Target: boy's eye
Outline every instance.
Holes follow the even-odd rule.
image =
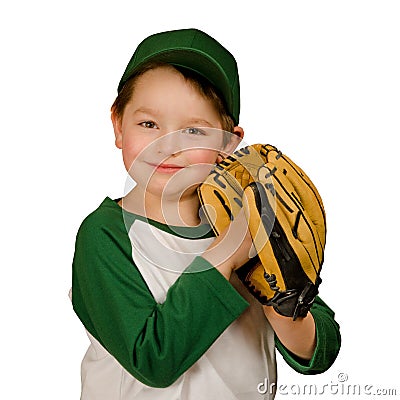
[[[140,124],[140,125],[146,128],[148,128],[152,129],[157,128],[156,124],[152,121],[145,121],[141,123]]]
[[[204,132],[200,129],[192,127],[190,127],[182,129],[182,133],[185,133],[191,135],[204,135]]]

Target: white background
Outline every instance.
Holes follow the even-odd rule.
[[[334,366],[321,376],[305,377],[292,371],[278,358],[279,384],[334,384],[340,371],[349,375],[348,383],[400,388],[396,363],[400,355],[398,344],[399,292],[399,263],[398,148],[400,97],[400,4],[396,1],[197,1],[62,1],[5,1],[0,14],[1,54],[0,92],[2,117],[1,122],[2,236],[1,335],[3,372],[0,393],[1,399],[78,399],[80,392],[80,363],[88,344],[83,328],[73,312],[67,295],[71,281],[71,266],[76,232],[82,219],[98,205],[105,196],[118,197],[123,193],[125,175],[119,150],[114,147],[109,112],[120,77],[137,44],[147,35],[163,30],[190,27],[203,29],[224,44],[236,57],[240,70],[242,97],[241,124],[245,130],[247,143],[274,143],[306,170],[319,189],[327,210],[328,238],[321,296],[336,312],[343,339],[342,350]],[[281,394],[278,398],[295,398]]]

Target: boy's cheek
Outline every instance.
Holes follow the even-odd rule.
[[[124,164],[127,171],[131,170],[132,168],[138,164],[135,162],[140,160],[143,149],[133,144],[128,143],[124,143],[122,150],[122,155]]]
[[[122,150],[126,158],[128,159],[128,158],[132,160],[132,162],[140,155],[142,154],[142,156],[146,154],[146,149],[148,149],[147,152],[148,153],[150,149],[150,142],[137,137],[136,138],[132,137],[125,138],[125,139],[123,143]]]
[[[190,151],[190,154],[187,154],[188,159],[190,160],[190,164],[209,164],[211,168],[215,163],[216,163],[218,155],[218,151],[214,150],[206,150],[203,149],[199,150],[194,150]]]

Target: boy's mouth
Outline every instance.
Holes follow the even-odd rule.
[[[156,172],[165,173],[169,174],[174,173],[186,167],[182,166],[181,166],[173,164],[156,164],[150,163],[151,166],[155,168]]]

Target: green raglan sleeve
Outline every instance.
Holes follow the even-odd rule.
[[[295,370],[300,373],[309,375],[321,373],[329,369],[335,360],[339,352],[341,344],[340,325],[334,320],[334,313],[321,298],[317,296],[313,305],[310,310],[315,322],[316,330],[316,347],[311,360],[307,361],[301,359],[289,351],[279,340],[275,335],[276,346],[286,362],[290,366]]]
[[[199,359],[225,329],[247,308],[248,304],[224,277],[202,257],[196,257],[186,271],[195,273],[183,273],[171,287],[163,304],[159,304],[155,301],[141,275],[132,260],[130,241],[123,222],[111,225],[100,217],[91,215],[83,222],[77,234],[73,264],[72,293],[73,308],[85,327],[129,373],[145,384],[154,387],[167,387]]]

